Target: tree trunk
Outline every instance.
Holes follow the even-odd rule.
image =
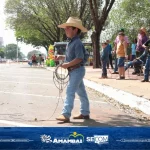
[[[93,45],[93,68],[100,68],[101,64],[100,59],[100,42],[99,44],[100,38],[100,32],[93,32],[91,36],[92,41]]]

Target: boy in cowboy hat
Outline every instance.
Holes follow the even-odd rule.
[[[71,113],[72,109],[73,109],[75,94],[76,93],[79,95],[81,103],[80,112],[80,114],[72,118],[75,119],[89,119],[89,113],[90,115],[89,106],[89,102],[85,88],[83,81],[83,80],[85,73],[84,63],[85,55],[85,49],[80,39],[79,38],[79,34],[82,32],[87,32],[87,30],[85,27],[84,28],[80,19],[75,17],[69,17],[69,18],[66,23],[64,23],[60,25],[57,26],[60,28],[64,28],[66,35],[70,40],[68,44],[67,45],[66,50],[65,63],[63,63],[61,67],[65,68],[66,69],[71,68],[71,70],[73,71],[69,72],[69,81],[66,92],[66,97],[61,115],[59,117],[55,118],[60,121],[68,122],[70,121]],[[62,59],[65,57],[61,56],[58,56],[57,59]],[[74,67],[77,66],[79,67]]]

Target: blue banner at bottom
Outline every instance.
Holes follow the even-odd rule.
[[[101,149],[110,150],[149,150],[150,148],[150,128],[146,127],[119,127],[105,128],[77,127],[47,127],[41,128],[43,127],[28,128],[2,127],[4,128],[0,128],[0,150],[2,149],[7,150],[13,150],[17,149],[22,150],[74,150],[92,150],[97,150]]]

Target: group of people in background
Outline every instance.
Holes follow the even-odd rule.
[[[38,66],[42,67],[44,64],[44,58],[40,53],[38,57],[34,54],[31,58],[31,62],[29,62],[29,65],[32,66]]]
[[[144,76],[144,80],[143,78],[142,82],[149,82],[149,78],[150,58],[150,41],[147,35],[147,32],[145,28],[143,27],[141,27],[138,35],[132,42],[131,47],[131,58],[129,62],[128,59],[127,50],[130,44],[130,43],[127,36],[126,37],[124,29],[120,29],[116,38],[114,42],[114,50],[112,50],[112,46],[110,44],[108,39],[107,41],[102,43],[102,52],[101,56],[102,66],[102,74],[101,79],[103,79],[107,78],[107,68],[109,68],[109,64],[110,64],[112,69],[114,69],[114,72],[111,74],[117,74],[119,75],[117,79],[120,80],[125,79],[125,72],[129,67],[134,68],[134,72],[132,74],[142,75],[140,74],[143,73],[143,67],[145,64]],[[113,67],[112,59],[114,56],[114,64],[115,66]],[[125,60],[127,60],[126,63],[125,65]]]

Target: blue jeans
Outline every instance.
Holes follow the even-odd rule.
[[[108,61],[102,61],[102,77],[106,77],[107,75],[107,69],[106,68]]]
[[[149,80],[149,75],[150,61],[150,56],[148,56],[146,60],[145,68],[144,75],[144,80]]]
[[[117,72],[118,70],[118,65],[117,64],[118,60],[119,59],[115,58],[115,63],[114,72]]]
[[[137,59],[137,60],[133,62],[133,61],[128,62],[125,67],[125,71],[131,66],[136,65],[134,64],[139,65],[141,65],[143,62],[142,61]]]
[[[124,65],[125,57],[119,57],[118,60],[117,64],[119,68],[120,67],[124,67]]]
[[[69,73],[69,81],[66,92],[66,98],[64,104],[63,110],[62,111],[62,115],[63,115],[68,118],[70,118],[72,109],[73,109],[75,96],[75,93],[77,93],[80,99],[81,103],[80,109],[80,113],[83,115],[88,115],[90,114],[89,107],[89,102],[85,88],[83,81],[83,80],[85,73],[85,69],[82,65],[80,68],[75,69]]]
[[[131,60],[132,62],[136,57],[136,55],[132,55]]]

